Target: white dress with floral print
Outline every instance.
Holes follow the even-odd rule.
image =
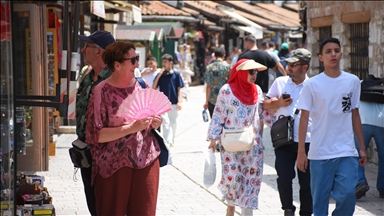
[[[263,100],[263,94],[261,88],[257,85],[258,95],[258,102],[254,105],[244,105],[234,96],[229,85],[225,84],[220,90],[215,108],[208,131],[208,139],[219,139],[223,126],[227,129],[240,129],[251,124],[255,109],[257,112],[254,121],[254,133],[256,134],[253,147],[249,151],[237,152],[226,152],[221,145],[220,149],[222,165],[222,177],[218,187],[223,195],[222,200],[233,202],[234,205],[243,208],[258,209],[258,195],[260,191],[263,167],[263,150],[262,139],[260,133],[260,115],[262,112],[261,104]]]

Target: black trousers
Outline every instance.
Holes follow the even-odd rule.
[[[96,215],[96,200],[94,192],[94,188],[91,184],[92,168],[92,166],[88,167],[90,168],[81,168],[81,174],[84,187],[85,194],[88,208],[91,215],[94,216]]]
[[[208,103],[208,109],[211,120],[213,115],[213,114],[215,106],[215,105],[209,102]]]
[[[298,148],[298,144],[296,141],[294,144],[283,147],[275,150],[275,154],[276,158],[275,163],[275,167],[278,176],[277,181],[278,189],[283,210],[287,209],[291,209],[295,210],[296,208],[293,204],[293,196],[292,181],[295,177],[295,170]],[[297,168],[298,178],[300,189],[299,193],[300,199],[300,215],[311,215],[313,211],[312,199],[310,187],[310,175],[309,164],[305,174],[298,169]],[[309,143],[305,143],[305,151],[307,155],[309,148]]]

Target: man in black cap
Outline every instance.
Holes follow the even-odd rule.
[[[76,120],[77,124],[76,128],[76,132],[79,141],[85,142],[86,115],[85,116],[88,105],[88,99],[94,87],[102,81],[111,76],[111,71],[103,61],[102,54],[108,45],[114,43],[115,40],[111,33],[100,29],[89,36],[79,35],[79,39],[85,42],[84,46],[81,50],[84,56],[84,62],[92,67],[92,69],[89,73],[84,75],[77,92],[76,101]],[[96,215],[95,200],[94,190],[91,184],[92,169],[92,165],[87,168],[81,168],[81,172],[88,208],[91,214],[92,215]]]

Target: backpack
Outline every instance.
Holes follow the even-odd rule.
[[[362,101],[378,103],[384,103],[384,78],[378,78],[373,75],[368,75],[361,83],[361,91],[360,100]]]

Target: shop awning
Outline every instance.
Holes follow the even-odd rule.
[[[253,35],[257,39],[262,39],[263,37],[264,36],[260,37],[260,35],[258,35],[260,32],[260,30],[255,28],[252,26],[242,26],[233,24],[231,25],[230,26],[230,27],[241,32],[247,32]],[[263,31],[261,31],[261,34],[263,34]]]
[[[174,28],[174,31],[175,35],[173,36],[167,36],[168,39],[179,39],[183,36],[184,30],[184,28]]]
[[[132,11],[132,7],[133,5],[127,2],[121,1],[105,0],[104,3],[105,8],[107,9],[109,8],[118,10],[122,12],[131,11]]]
[[[132,17],[133,21],[137,23],[141,23],[142,21],[141,10],[142,9],[130,3],[124,1],[110,0],[105,0],[104,3],[105,11],[106,13],[110,12],[114,13],[119,12],[132,12]]]
[[[139,24],[137,25],[117,25],[116,30],[122,30],[120,29],[129,30],[133,32],[134,32],[137,30],[150,30],[155,32],[159,41],[166,41],[168,36],[175,36],[175,32],[173,27],[171,26],[173,25],[158,25],[152,24],[154,25],[144,24]]]
[[[236,22],[244,24],[246,28],[242,27],[244,26],[236,26],[243,30],[244,31],[251,33],[257,39],[262,39],[263,37],[263,27],[242,16],[235,12],[225,9],[221,9],[221,11],[231,17],[236,20]],[[235,26],[234,24],[233,26]]]
[[[293,31],[289,31],[289,38],[302,38],[303,34],[303,32]]]
[[[230,24],[230,27],[235,29],[239,31],[242,31],[247,32],[252,34],[253,33],[252,29],[248,26],[241,26],[232,24],[231,26]]]
[[[155,40],[156,36],[156,32],[152,30],[142,29],[134,29],[136,30],[128,29],[120,29],[116,28],[115,33],[115,39],[118,40],[140,41],[148,41],[152,42]]]

